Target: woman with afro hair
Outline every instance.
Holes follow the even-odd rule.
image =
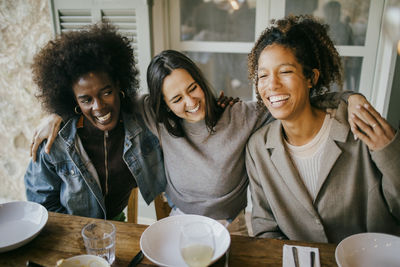
[[[98,24],[78,32],[68,32],[51,41],[35,56],[33,66],[33,78],[39,89],[38,97],[47,111],[62,116],[64,123],[54,142],[51,151],[44,153],[45,142],[40,146],[35,161],[30,162],[24,178],[28,200],[40,203],[50,211],[97,218],[124,219],[123,210],[127,204],[132,188],[138,186],[145,201],[149,203],[164,190],[166,182],[162,154],[158,140],[145,126],[131,101],[135,98],[138,82],[133,53],[129,40],[117,33],[116,29],[108,24]]]
[[[337,243],[349,235],[364,232],[379,232],[400,235],[400,135],[370,105],[358,106],[363,120],[355,116],[354,120],[357,127],[351,127],[347,121],[347,105],[341,102],[336,110],[320,109],[311,103],[310,96],[329,88],[334,82],[341,84],[341,64],[339,55],[327,33],[327,26],[308,16],[290,17],[273,22],[261,35],[249,55],[249,74],[255,85],[259,106],[268,109],[276,121],[259,129],[249,140],[246,150],[246,167],[249,175],[253,206],[252,215],[253,230],[256,236],[274,238],[283,238],[313,242],[326,242]]]

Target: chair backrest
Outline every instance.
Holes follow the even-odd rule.
[[[138,221],[138,189],[137,187],[133,189],[132,190],[129,199],[128,203],[127,212],[127,221],[131,223],[137,223]],[[167,201],[163,193],[159,195],[154,199],[154,203],[157,220],[159,220],[163,218],[168,217],[171,210],[171,207],[169,206]]]
[[[162,192],[161,194],[157,196],[154,200],[155,209],[156,213],[157,220],[159,220],[163,218],[168,217],[171,210],[171,208],[168,204],[167,200]]]
[[[132,189],[132,190],[129,198],[127,210],[127,221],[131,223],[137,223],[138,217],[138,188],[136,187]]]

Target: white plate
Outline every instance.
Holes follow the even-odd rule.
[[[146,257],[154,263],[160,266],[170,266],[172,267],[187,266],[183,260],[180,253],[179,244],[180,230],[181,226],[191,222],[198,221],[207,223],[212,227],[215,239],[215,249],[212,261],[213,263],[220,258],[226,252],[230,245],[230,234],[224,226],[215,220],[204,216],[196,215],[179,215],[175,216],[170,216],[156,222],[148,227],[143,233],[140,240],[141,249]]]
[[[65,259],[58,261],[56,266],[59,267],[79,267],[83,266],[92,267],[110,267],[110,264],[104,259],[98,256],[92,255],[80,255],[76,256]]]
[[[363,233],[350,236],[341,241],[337,247],[335,253],[336,263],[341,267],[375,267],[379,266],[392,267],[396,267],[400,266],[400,237],[386,234],[374,233]]]
[[[0,204],[0,252],[11,250],[19,247],[27,243],[37,236],[45,225],[48,219],[48,211],[41,205],[33,202],[23,201],[18,201],[14,202],[11,202]]]

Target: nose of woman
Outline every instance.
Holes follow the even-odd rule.
[[[268,78],[266,90],[267,88],[269,91],[273,91],[279,88],[281,84],[280,81],[279,76],[275,74],[271,74]]]
[[[104,102],[99,98],[95,98],[93,101],[92,109],[95,110],[101,110],[104,106]]]
[[[185,97],[185,101],[186,107],[192,107],[196,106],[198,101],[197,100],[197,99],[189,94],[186,96]]]
[[[281,84],[278,76],[274,74],[272,74],[267,77],[269,78],[264,79],[260,79],[259,83],[258,88],[260,94],[263,95],[267,93],[275,90],[281,87]]]

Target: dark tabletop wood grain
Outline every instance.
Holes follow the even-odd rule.
[[[49,212],[49,218],[47,224],[39,235],[31,242],[21,247],[11,251],[0,253],[0,266],[25,266],[26,261],[30,260],[45,266],[55,266],[59,259],[70,257],[86,253],[81,235],[81,228],[88,223],[97,219],[61,214]],[[334,254],[336,245],[332,244],[310,243],[304,242],[246,237],[232,235],[229,256],[229,266],[255,266],[259,267],[264,266],[282,266],[282,253],[284,244],[301,245],[319,248],[320,256],[321,266],[337,266],[335,261]],[[140,236],[147,226],[138,224],[118,222],[113,222],[117,228],[116,241],[116,260],[112,266],[127,266],[130,261],[140,249]],[[145,256],[142,262],[137,266],[155,266]],[[216,263],[212,266],[224,266],[225,256]]]

